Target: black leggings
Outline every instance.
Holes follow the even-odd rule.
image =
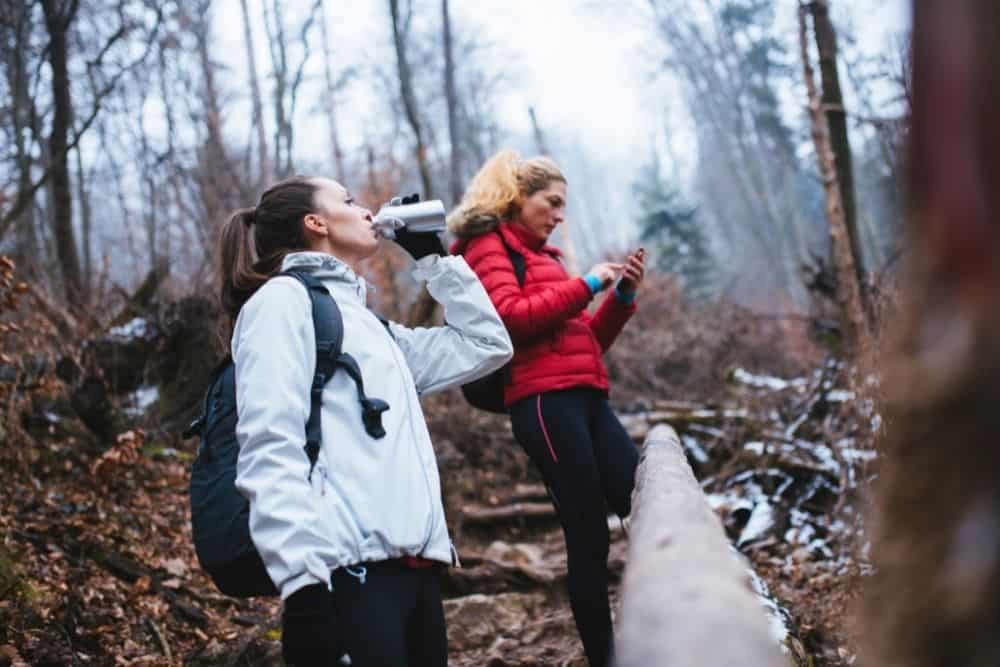
[[[591,667],[603,667],[609,663],[613,649],[613,641],[608,592],[608,572],[609,534],[607,522],[607,507],[621,517],[628,516],[639,452],[611,409],[603,393],[599,390],[579,388],[545,393],[520,400],[510,408],[514,436],[539,469],[548,487],[564,531],[567,546],[569,595],[573,614]]]
[[[444,667],[448,664],[446,629],[440,590],[440,568],[435,566],[427,568],[412,568],[398,561],[383,561],[334,571],[333,584],[336,625],[341,647],[350,657],[352,667]]]

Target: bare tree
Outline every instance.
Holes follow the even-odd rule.
[[[202,87],[203,118],[206,134],[201,160],[201,176],[204,180],[202,195],[206,216],[204,222],[210,226],[220,224],[223,216],[237,204],[234,195],[238,189],[238,181],[225,144],[222,122],[222,109],[216,79],[216,65],[208,49],[210,42],[212,0],[198,0],[192,18],[192,30],[196,40]]]
[[[37,125],[37,113],[34,102],[29,93],[29,81],[28,60],[30,56],[31,16],[30,7],[22,3],[12,3],[9,14],[5,14],[0,29],[5,35],[5,42],[11,46],[3,51],[10,99],[9,115],[17,179],[14,192],[27,193],[31,188],[34,163],[31,150],[31,141],[34,137],[34,129]],[[17,217],[18,250],[24,258],[37,257],[36,234],[34,227],[34,208],[25,205]]]
[[[70,302],[84,295],[80,263],[73,223],[73,199],[68,167],[69,133],[72,124],[73,110],[68,71],[68,35],[79,5],[78,1],[74,0],[64,6],[56,0],[41,0],[49,39],[48,56],[52,72],[53,117],[48,142],[53,201],[52,224],[65,294]]]
[[[252,104],[252,124],[255,129],[257,137],[259,181],[264,186],[273,179],[267,143],[263,111],[263,102],[258,77],[256,58],[256,50],[254,44],[248,5],[248,0],[240,0],[244,37],[247,55],[247,62]]]
[[[822,86],[822,100],[827,120],[843,207],[844,216],[858,282],[864,286],[865,269],[859,230],[851,149],[847,123],[847,113],[842,93],[838,68],[838,54],[837,35],[830,16],[829,0],[814,0],[806,5],[812,15],[815,40],[818,52]],[[865,302],[865,293],[862,289],[861,299]]]
[[[69,103],[69,118],[58,117],[58,124],[66,126],[57,133],[64,135],[61,144],[54,152],[48,140],[41,138],[40,119],[34,100],[30,102],[31,132],[36,142],[47,147],[47,159],[41,175],[24,188],[19,188],[13,203],[0,217],[0,239],[4,236],[13,222],[34,205],[36,192],[55,178],[59,169],[65,170],[63,187],[69,192],[68,165],[68,153],[75,148],[100,115],[104,105],[122,78],[145,63],[154,46],[162,21],[163,14],[162,7],[155,9],[155,17],[148,31],[144,32],[145,45],[139,56],[116,69],[109,75],[105,71],[105,58],[115,44],[124,39],[128,32],[123,14],[118,17],[123,21],[100,47],[94,56],[87,64],[88,72],[102,71],[101,82],[91,85],[94,90],[88,113],[73,127],[72,103],[68,87],[60,95],[61,104]],[[64,70],[60,82],[68,83],[68,36],[74,15],[66,23],[65,14],[52,4],[53,29],[63,29],[62,50],[67,59],[60,67]],[[78,0],[73,0],[65,9],[74,11]],[[51,43],[46,51],[51,63],[53,56]],[[57,106],[54,95],[53,104],[53,123],[56,124],[55,111]],[[58,87],[53,74],[52,84],[53,90]],[[74,130],[72,140],[68,136],[70,128]],[[46,14],[46,30],[50,29]]]
[[[330,146],[333,153],[333,166],[339,182],[343,183],[347,176],[344,166],[344,150],[340,144],[340,133],[337,128],[337,83],[333,77],[333,49],[330,44],[330,37],[326,21],[326,3],[320,0],[319,7],[319,18],[320,34],[323,40],[323,79],[326,86],[326,97],[323,101],[323,108],[326,113],[330,134]]]
[[[449,177],[450,193],[453,205],[460,201],[463,192],[461,176],[461,145],[458,115],[458,103],[456,87],[451,20],[449,12],[448,0],[442,0],[441,6],[443,39],[445,96],[447,108],[448,131],[450,148]]]
[[[765,299],[784,292],[802,307],[806,304],[806,294],[799,277],[800,263],[814,243],[821,243],[823,227],[813,214],[818,192],[810,192],[810,177],[801,169],[792,133],[781,114],[777,91],[779,78],[785,74],[782,45],[773,36],[774,8],[768,3],[734,0],[721,6],[712,0],[684,4],[673,0],[649,0],[655,23],[668,54],[666,66],[682,83],[698,143],[698,162],[693,200],[699,204],[703,219],[713,228],[717,252],[733,258],[727,264],[742,299]]]
[[[434,196],[431,173],[424,136],[425,132],[419,113],[419,106],[414,92],[412,75],[407,55],[407,38],[409,18],[404,19],[400,14],[399,0],[388,0],[393,33],[393,39],[396,55],[400,94],[408,124],[414,136],[416,157],[422,185],[424,198],[430,198]]]
[[[837,275],[837,296],[848,347],[857,352],[868,337],[867,319],[861,296],[861,286],[855,266],[855,260],[848,231],[840,182],[838,176],[832,140],[822,99],[816,85],[813,67],[808,46],[808,32],[807,17],[810,7],[802,3],[799,12],[799,27],[800,47],[804,76],[808,94],[808,108],[811,120],[812,135],[826,197],[826,212]]]
[[[298,62],[293,64],[289,51],[290,45],[286,36],[281,0],[272,0],[269,6],[265,0],[265,29],[268,36],[275,86],[273,94],[273,103],[276,121],[274,146],[276,177],[285,178],[294,173],[293,159],[294,121],[299,91],[303,80],[305,67],[311,55],[309,35],[320,7],[321,0],[315,0],[299,30],[299,43],[302,49],[302,55]]]
[[[543,155],[551,155],[551,152],[545,138],[542,130],[538,121],[536,112],[534,107],[529,107],[528,111],[531,122],[533,135],[537,150]]]

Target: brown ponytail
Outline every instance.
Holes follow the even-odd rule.
[[[284,257],[290,252],[308,249],[302,218],[315,211],[314,197],[317,187],[309,178],[298,176],[277,183],[264,192],[256,208],[247,208],[236,210],[222,228],[219,242],[222,283],[221,292],[221,303],[232,325],[245,302],[273,275],[279,271]]]

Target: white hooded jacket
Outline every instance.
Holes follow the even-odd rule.
[[[250,533],[269,574],[284,599],[306,584],[329,583],[332,570],[360,563],[414,555],[451,564],[453,548],[446,527],[436,461],[418,395],[470,382],[504,365],[512,355],[512,343],[485,290],[461,257],[426,257],[419,261],[414,276],[426,280],[431,295],[444,307],[446,326],[412,329],[390,322],[391,335],[366,305],[366,283],[345,264],[325,253],[301,252],[288,254],[281,269],[308,269],[321,279],[341,309],[344,327],[343,350],[358,360],[367,396],[387,401],[391,408],[381,416],[387,436],[375,440],[364,431],[355,385],[346,372],[339,372],[327,383],[322,396],[322,444],[311,478],[304,445],[315,359],[315,342],[310,299],[304,287],[291,276],[268,280],[242,307],[234,328],[232,346],[236,379],[239,453],[236,486],[250,501]]]

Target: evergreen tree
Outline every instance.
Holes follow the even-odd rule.
[[[640,210],[639,228],[642,241],[653,243],[654,267],[661,271],[678,275],[687,293],[694,298],[703,298],[712,293],[717,276],[717,264],[709,248],[704,228],[700,223],[697,208],[686,204],[677,188],[667,183],[662,176],[659,160],[654,156],[653,160],[640,170],[639,179],[634,188]]]

